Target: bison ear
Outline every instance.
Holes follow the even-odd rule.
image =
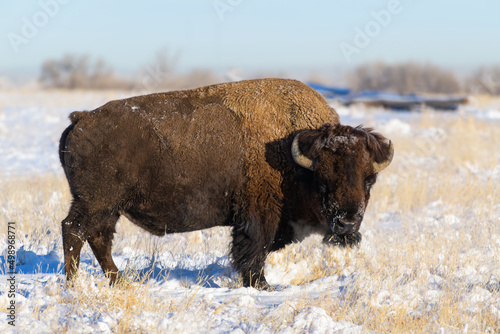
[[[300,134],[297,134],[293,140],[291,147],[291,152],[293,159],[299,166],[303,167],[312,171],[314,171],[316,167],[316,161],[307,157],[301,150],[299,144],[300,140],[299,138]]]
[[[389,165],[392,161],[394,154],[394,147],[392,141],[389,140],[389,143],[385,145],[387,145],[386,156],[385,160],[382,161],[378,163],[375,160],[373,163],[374,172],[377,173],[388,167]]]
[[[309,170],[314,171],[318,162],[315,158],[318,152],[324,147],[327,142],[328,138],[330,138],[339,126],[338,124],[326,123],[317,129],[303,130],[296,135],[292,143],[291,149],[292,157],[297,164]]]

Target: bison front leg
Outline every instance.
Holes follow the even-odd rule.
[[[265,260],[271,248],[278,225],[270,216],[260,220],[254,217],[238,222],[234,227],[232,233],[233,240],[232,243],[232,256],[235,268],[242,275],[244,287],[253,287],[265,290],[269,289],[270,287],[265,278],[264,271]]]

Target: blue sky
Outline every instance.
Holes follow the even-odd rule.
[[[178,70],[188,70],[194,68],[209,68],[220,72],[237,66],[246,71],[287,71],[306,70],[317,71],[334,68],[349,68],[368,61],[383,60],[389,62],[413,61],[432,62],[459,71],[466,71],[477,67],[500,63],[500,0],[459,1],[443,0],[363,0],[355,1],[239,0],[129,1],[63,0],[7,1],[0,1],[0,75],[19,72],[36,74],[44,59],[61,57],[64,53],[87,54],[103,58],[117,71],[134,72],[152,60],[157,51],[166,48],[173,54],[179,54]]]

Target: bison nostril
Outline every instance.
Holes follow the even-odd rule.
[[[359,220],[354,220],[350,221],[343,219],[341,220],[339,219],[334,221],[331,225],[331,229],[335,234],[340,235],[350,234],[356,232],[356,228],[358,225]]]
[[[358,231],[361,224],[363,218],[360,210],[354,211],[353,209],[348,211],[343,211],[337,212],[329,218],[329,225],[331,230],[334,234],[341,235],[345,235],[354,233]]]
[[[342,231],[343,231],[345,227],[344,223],[340,222],[341,221],[337,221],[334,225],[333,228],[333,232],[337,233],[338,234],[342,233]]]

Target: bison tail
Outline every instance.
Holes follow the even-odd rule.
[[[84,117],[87,112],[81,111],[75,111],[75,112],[70,113],[69,118],[72,124],[66,128],[62,134],[59,145],[59,155],[60,161],[63,167],[65,166],[64,157],[64,153],[66,153],[67,147],[67,139],[69,134],[74,127],[77,122]]]
[[[65,129],[62,134],[60,139],[59,146],[59,155],[60,161],[63,167],[65,166],[64,159],[64,153],[66,152],[66,148],[67,138],[69,134],[74,127],[75,123],[73,123]]]

